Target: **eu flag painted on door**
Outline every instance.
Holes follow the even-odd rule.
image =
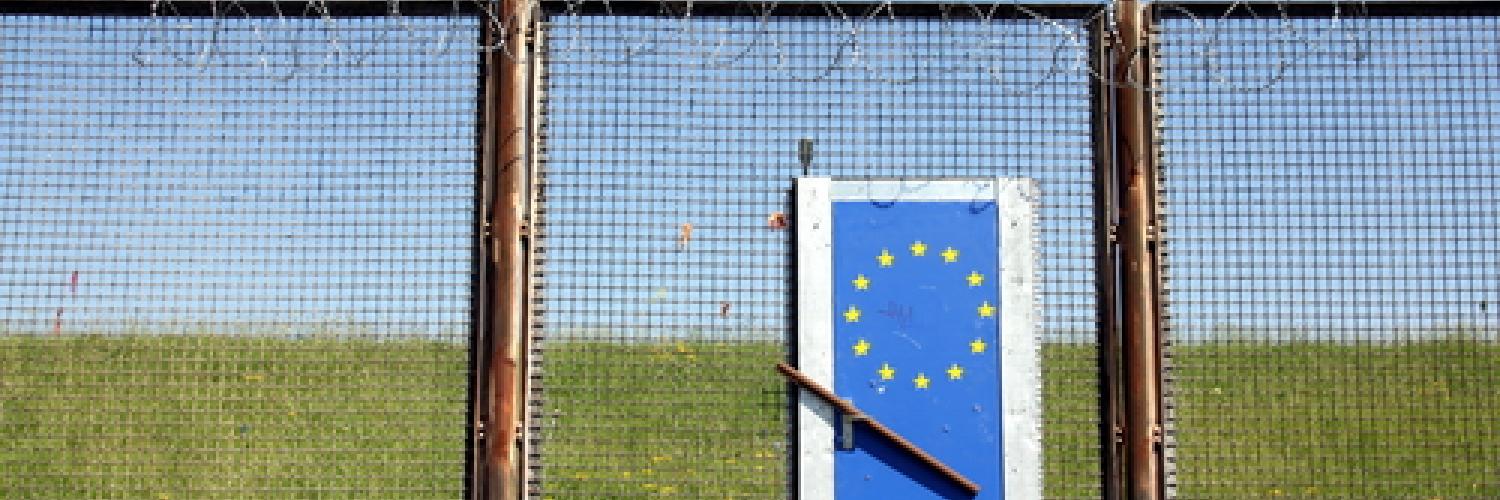
[[[1003,432],[1000,416],[999,311],[1003,306],[998,291],[999,240],[996,203],[992,199],[962,201],[837,201],[833,203],[833,236],[835,392],[981,485],[980,498],[1001,498]],[[854,447],[836,451],[836,488],[841,498],[968,498],[939,478],[929,477],[925,468],[855,426]]]
[[[804,498],[877,499],[961,498],[1029,499],[1041,496],[1039,305],[1036,300],[1035,209],[1039,195],[1033,180],[1012,178],[960,180],[840,180],[804,177],[797,182],[797,365],[805,374],[981,487],[974,496],[864,425],[850,421],[813,395],[797,394],[798,494]]]

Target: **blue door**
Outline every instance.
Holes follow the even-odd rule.
[[[972,497],[863,426],[836,426],[835,485],[839,498],[1003,498],[1002,447],[1004,430],[1001,424],[999,350],[1000,339],[998,277],[999,248],[997,207],[992,196],[988,200],[948,201],[864,200],[833,202],[834,392],[981,486],[979,496]],[[842,435],[852,429],[852,441]]]

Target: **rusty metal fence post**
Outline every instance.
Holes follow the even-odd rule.
[[[1110,39],[1110,23],[1107,17],[1099,16],[1090,23],[1088,46],[1091,72],[1096,76],[1091,83],[1091,118],[1094,171],[1094,217],[1096,270],[1095,292],[1098,297],[1098,349],[1101,469],[1101,491],[1105,499],[1119,499],[1122,484],[1121,455],[1123,424],[1120,408],[1121,386],[1119,378],[1120,336],[1118,325],[1115,236],[1116,219],[1114,205],[1115,183],[1113,138],[1115,134],[1113,112],[1114,84],[1105,76],[1111,74]]]
[[[476,461],[480,464],[474,492],[478,498],[497,499],[524,497],[522,474],[524,469],[521,433],[525,392],[524,374],[527,332],[526,303],[527,289],[528,237],[525,200],[529,175],[527,154],[531,140],[528,118],[530,106],[529,39],[532,17],[529,3],[519,0],[501,1],[498,17],[483,23],[484,63],[483,86],[482,169],[486,176],[484,286],[486,305],[483,316],[481,378],[481,414],[477,428],[481,445]]]
[[[1122,378],[1124,494],[1132,499],[1155,499],[1163,497],[1163,477],[1160,339],[1158,335],[1158,300],[1154,188],[1155,168],[1152,132],[1151,73],[1148,38],[1149,20],[1143,18],[1144,6],[1134,0],[1117,0],[1115,7],[1116,42],[1111,53],[1113,58],[1110,79],[1114,86],[1114,106],[1110,114],[1114,121],[1115,190],[1118,202],[1118,224],[1113,232],[1118,257],[1115,261],[1122,351],[1118,373]]]

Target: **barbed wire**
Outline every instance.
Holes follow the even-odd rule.
[[[522,61],[530,57],[526,49],[513,47],[510,37],[498,36],[490,43],[481,40],[474,25],[484,22],[493,33],[512,33],[521,26],[572,24],[549,35],[565,40],[571,58],[600,60],[578,18],[585,16],[643,16],[641,8],[622,10],[623,0],[524,0],[523,8],[507,17],[496,1],[452,0],[443,14],[408,15],[409,1],[385,1],[385,17],[393,22],[389,30],[360,29],[370,39],[352,40],[336,1],[256,2],[255,13],[241,0],[202,2],[155,0],[150,5],[149,18],[130,57],[138,65],[184,65],[201,71],[216,64],[276,73],[283,81],[333,66],[366,67],[381,43],[399,35],[425,44],[427,56],[437,57],[461,51],[496,53]],[[907,4],[890,0],[857,4],[843,2],[793,3],[771,0],[744,2],[738,17],[751,23],[739,29],[728,26],[723,15],[704,16],[695,1],[654,0],[631,5],[654,5],[646,15],[669,29],[644,29],[626,38],[623,62],[657,55],[664,44],[680,49],[671,57],[716,69],[732,68],[759,50],[766,50],[783,77],[796,82],[816,82],[842,71],[861,71],[872,83],[907,85],[919,82],[935,65],[918,57],[900,9]],[[1217,12],[1204,12],[1206,4],[1157,2],[1153,8],[1165,15],[1186,19],[1193,27],[1199,64],[1221,85],[1234,91],[1255,92],[1275,87],[1291,69],[1312,54],[1329,55],[1339,52],[1352,63],[1370,59],[1368,28],[1358,21],[1370,11],[1363,0],[1326,2],[1330,15],[1301,23],[1288,14],[1289,1],[1251,2],[1236,0]],[[962,59],[1011,94],[1031,95],[1061,74],[1085,75],[1104,84],[1160,91],[1143,75],[1113,76],[1090,67],[1089,26],[1102,21],[1114,32],[1114,5],[1103,4],[1079,17],[1048,16],[1046,4],[1025,4],[1009,0],[990,2],[956,2],[941,5],[939,36],[964,41],[956,48]],[[838,35],[837,47],[817,65],[794,62],[785,33],[772,29],[783,10],[797,8],[799,17],[820,13]],[[1278,20],[1276,28],[1261,34],[1269,63],[1256,74],[1229,75],[1220,53],[1232,17]],[[1016,32],[1042,25],[1055,33],[1056,41],[1048,50],[1052,67],[1026,82],[1007,76],[1006,50],[1039,50],[1035,47],[1012,47]],[[318,45],[278,44],[276,54],[243,54],[244,42],[268,47],[279,31],[316,30],[323,37]],[[222,50],[231,24],[235,24],[237,54]],[[207,7],[210,15],[184,15],[180,5]],[[230,56],[250,57],[251,63],[228,63]],[[1114,54],[1127,60],[1143,54]]]

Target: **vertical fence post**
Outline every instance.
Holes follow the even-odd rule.
[[[481,51],[477,62],[476,159],[475,180],[477,193],[474,208],[475,219],[470,311],[471,330],[469,352],[470,373],[469,402],[469,433],[466,454],[466,500],[478,500],[484,497],[485,487],[486,456],[484,431],[488,420],[488,382],[487,378],[489,329],[488,322],[490,253],[490,217],[489,204],[493,197],[492,192],[494,145],[490,128],[494,118],[490,104],[494,102],[490,58]],[[482,47],[492,45],[493,34],[486,21],[479,24],[479,41]]]
[[[1155,165],[1151,138],[1152,122],[1151,101],[1148,91],[1151,81],[1146,22],[1141,4],[1135,0],[1115,0],[1116,39],[1113,55],[1114,110],[1116,133],[1114,138],[1118,213],[1117,237],[1120,321],[1122,344],[1121,366],[1123,370],[1124,456],[1126,493],[1130,499],[1157,499],[1163,496],[1160,353],[1157,323],[1154,187]]]
[[[1115,185],[1113,92],[1109,34],[1110,22],[1106,16],[1098,16],[1089,25],[1089,54],[1091,71],[1095,77],[1091,83],[1091,119],[1094,165],[1093,171],[1096,287],[1098,306],[1098,337],[1099,401],[1101,413],[1099,428],[1101,457],[1102,497],[1107,500],[1119,500],[1122,486],[1121,455],[1122,417],[1120,411],[1120,379],[1119,374],[1120,342],[1118,323],[1115,238],[1116,221],[1114,203]]]
[[[520,437],[525,393],[523,370],[526,338],[526,267],[528,236],[524,200],[528,178],[526,152],[531,141],[527,125],[529,77],[527,32],[532,17],[525,0],[503,0],[494,18],[483,19],[484,40],[491,49],[485,52],[483,159],[491,184],[487,224],[488,256],[485,260],[487,295],[485,345],[475,347],[484,350],[484,445],[480,453],[483,466],[475,492],[489,500],[521,498],[524,494],[521,476],[523,456]]]

